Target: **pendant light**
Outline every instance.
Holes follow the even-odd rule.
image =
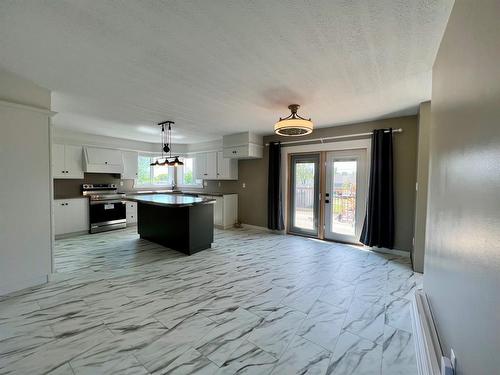
[[[179,160],[179,156],[172,157],[171,126],[171,125],[176,123],[172,121],[165,121],[157,124],[161,127],[161,142],[162,146],[161,151],[161,159],[165,160],[162,162],[158,162],[158,159],[154,162],[149,165],[151,166],[166,166],[164,165],[179,167],[177,166],[182,166],[185,164]],[[165,134],[165,125],[168,125],[167,134]],[[170,161],[168,160],[174,158],[174,160]],[[164,158],[164,153],[166,154]]]
[[[284,136],[302,136],[307,135],[312,133],[313,129],[313,124],[310,118],[306,119],[296,114],[300,106],[301,105],[296,104],[292,104],[287,107],[290,109],[291,113],[288,117],[280,118],[278,122],[274,125],[274,129],[276,134]]]

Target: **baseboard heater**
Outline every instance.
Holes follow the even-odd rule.
[[[412,319],[417,365],[419,375],[442,375],[440,363],[443,357],[441,348],[428,301],[426,296],[423,290],[417,290],[414,297],[412,309]]]

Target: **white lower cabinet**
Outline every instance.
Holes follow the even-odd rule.
[[[216,200],[214,207],[214,226],[219,228],[226,229],[231,228],[238,220],[238,194],[225,194],[222,196],[206,196]]]
[[[53,203],[54,223],[55,236],[78,232],[89,231],[89,204],[87,198],[73,198],[71,199],[55,199]]]
[[[129,224],[133,224],[137,223],[137,203],[135,202],[127,202],[126,205],[126,223]]]

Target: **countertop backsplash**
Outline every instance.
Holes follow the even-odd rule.
[[[135,187],[133,179],[120,179],[119,175],[112,174],[90,173],[85,173],[83,179],[54,179],[54,199],[66,199],[82,197],[81,186],[83,184],[113,183],[117,185],[119,191],[129,193],[145,190],[165,190],[170,188],[170,186],[159,186],[154,188],[144,187]],[[238,181],[207,181],[205,188],[194,188],[188,187],[179,189],[182,190],[192,192],[226,194],[231,194],[237,192],[238,186]]]

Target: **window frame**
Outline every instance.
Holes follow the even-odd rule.
[[[186,158],[187,159],[192,159],[193,161],[192,169],[193,173],[193,180],[196,182],[193,184],[184,184],[183,180],[184,174],[184,166],[175,168],[176,179],[178,188],[179,187],[190,188],[203,188],[203,180],[200,180],[196,179],[196,164],[195,160],[196,156],[195,154],[187,154],[180,156],[180,160],[184,162]]]
[[[162,183],[156,183],[156,184],[152,182],[154,178],[154,168],[151,166],[149,166],[149,183],[144,184],[140,183],[138,178],[134,179],[134,187],[143,188],[154,188],[161,187],[172,186],[173,182],[176,181],[176,174],[175,167],[168,166],[168,177],[169,181]],[[141,157],[147,157],[150,159],[150,163],[155,159],[160,159],[162,158],[161,154],[155,153],[139,152],[137,160],[138,170],[139,174],[139,161]]]

